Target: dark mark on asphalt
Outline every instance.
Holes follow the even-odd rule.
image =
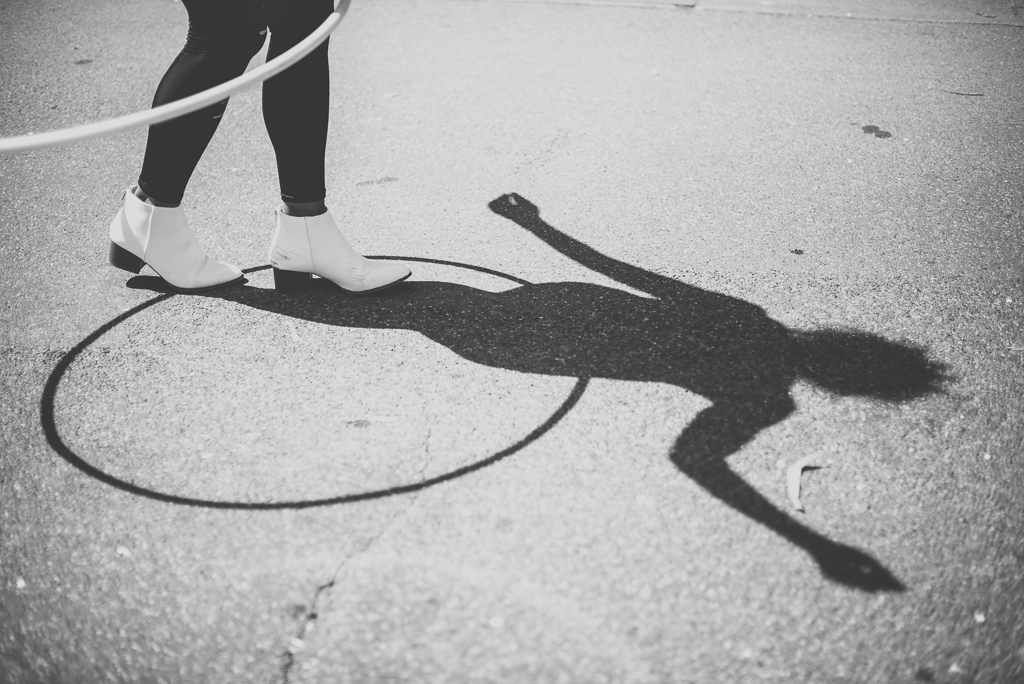
[[[800,249],[794,249],[790,250],[792,254],[798,255],[802,255],[805,253],[804,250]]]
[[[94,60],[90,59],[82,59],[75,62],[74,63],[74,64],[79,65],[84,65],[88,64],[93,63]]]
[[[892,133],[882,130],[878,126],[872,125],[867,125],[862,127],[862,131],[867,134],[874,134],[878,138],[888,138],[892,137]]]
[[[398,178],[388,176],[380,179],[363,181],[356,184],[357,186],[376,185],[384,184],[391,182],[395,182],[399,180]]]
[[[962,96],[973,97],[980,97],[984,96],[984,93],[968,92],[953,91],[949,90],[941,89],[943,93],[944,92],[950,94]]]

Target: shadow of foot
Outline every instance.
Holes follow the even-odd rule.
[[[831,542],[813,550],[812,554],[822,573],[827,579],[862,591],[873,592],[885,591],[894,592],[903,592],[907,588],[880,563],[869,555],[855,548],[837,543]]]
[[[183,294],[175,290],[163,279],[158,276],[144,276],[138,275],[130,278],[126,283],[126,287],[132,289],[147,290],[164,294]],[[236,283],[232,283],[225,288],[232,288],[246,285],[249,281],[246,277]],[[214,294],[218,290],[213,290],[209,292],[194,293],[197,294]]]

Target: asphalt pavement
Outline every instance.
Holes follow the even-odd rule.
[[[235,96],[183,202],[206,251],[248,271],[245,285],[203,296],[171,295],[150,270],[133,277],[106,264],[107,225],[141,166],[146,131],[0,158],[0,682],[107,682],[725,684],[739,682],[1013,684],[1024,679],[1024,8],[1017,0],[622,0],[357,0],[331,41],[332,100],[327,203],[352,243],[365,254],[406,260],[411,280],[376,297],[355,298],[331,287],[278,295],[266,261],[278,189],[273,152],[263,128],[259,87]],[[60,128],[142,109],[185,38],[186,11],[173,0],[4,0],[0,5],[0,137]],[[791,499],[790,472],[800,462],[800,511]]]

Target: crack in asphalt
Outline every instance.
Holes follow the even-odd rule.
[[[432,456],[430,452],[430,442],[432,435],[432,427],[428,425],[427,432],[424,442],[424,456],[423,461],[417,472],[422,475],[431,464],[432,460]]]
[[[304,637],[318,617],[317,610],[317,603],[322,593],[334,586],[338,574],[343,566],[339,566],[331,580],[317,588],[314,594],[308,611],[295,637],[290,640],[289,644],[282,657],[282,684],[289,684],[291,670],[295,663],[297,653],[301,652],[301,648],[295,648],[296,642],[304,645]]]
[[[522,169],[542,162],[539,166],[545,165],[553,152],[569,139],[569,133],[564,130],[559,130],[554,137],[548,144],[545,149],[525,161],[514,168],[514,172]]]
[[[302,619],[297,634],[290,639],[287,647],[282,655],[281,678],[282,684],[290,684],[290,676],[297,659],[297,655],[305,649],[304,637],[311,630],[319,616],[317,610],[317,605],[323,593],[333,588],[343,572],[352,562],[368,553],[383,535],[392,529],[398,520],[406,515],[415,504],[418,498],[418,494],[411,494],[409,503],[391,517],[374,536],[369,539],[359,550],[341,561],[336,568],[327,582],[317,587],[310,602],[310,607]]]

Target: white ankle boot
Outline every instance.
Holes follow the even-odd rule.
[[[277,214],[277,225],[270,248],[269,258],[273,268],[276,288],[283,291],[305,289],[311,286],[313,274],[329,280],[350,293],[367,294],[396,284],[408,278],[412,272],[400,263],[369,260],[354,251],[341,233],[330,212],[312,217],[296,217],[288,215],[279,210]]]
[[[241,282],[244,276],[237,267],[211,259],[206,255],[189,226],[182,207],[157,207],[144,202],[133,194],[133,188],[129,188],[125,195],[125,203],[111,222],[109,260],[112,265],[136,274],[147,264],[176,291],[184,293],[204,292]]]

